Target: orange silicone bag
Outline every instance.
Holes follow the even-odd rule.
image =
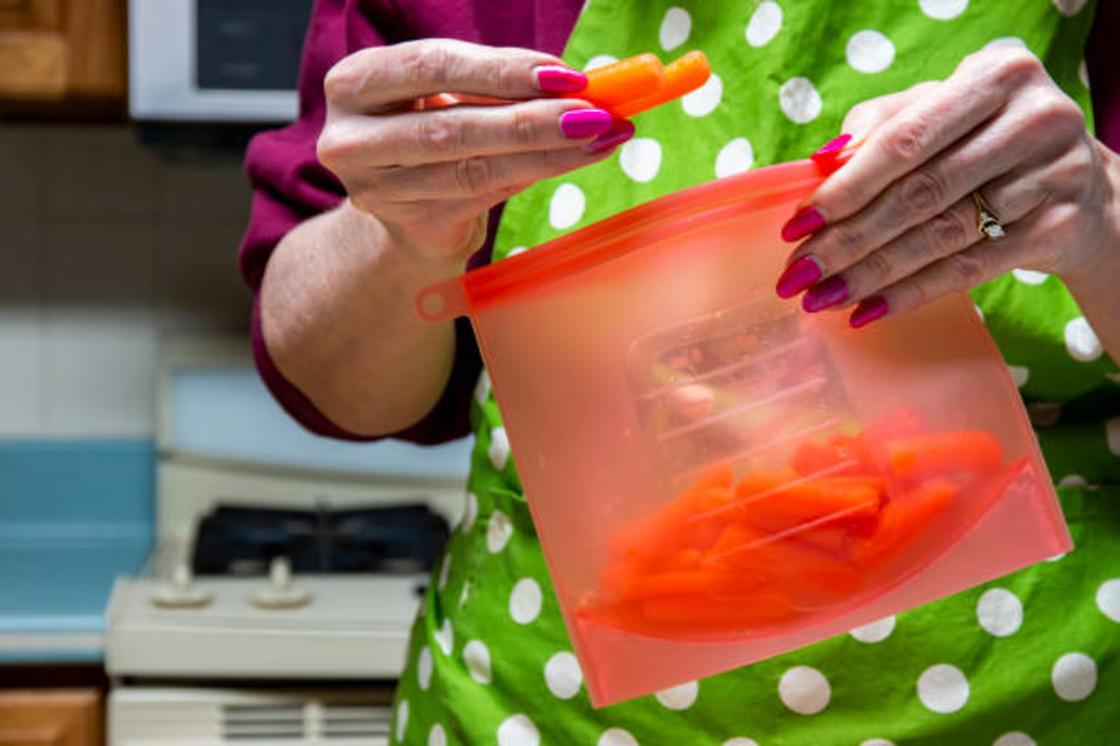
[[[420,315],[433,321],[469,314],[475,329],[560,604],[593,704],[603,706],[779,654],[992,579],[1071,548],[1070,537],[1015,386],[966,294],[948,297],[908,315],[852,331],[841,314],[806,315],[771,289],[790,250],[779,238],[780,225],[836,165],[801,161],[774,166],[680,191],[424,291],[416,298]]]

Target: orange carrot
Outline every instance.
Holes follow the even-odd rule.
[[[647,53],[625,59],[587,72],[588,83],[585,89],[576,95],[599,107],[614,113],[616,107],[634,99],[650,95],[662,86],[664,75],[662,64],[655,55]]]
[[[767,580],[767,574],[757,571],[733,571],[694,570],[690,571],[671,571],[630,577],[619,586],[618,593],[623,600],[630,600],[672,596],[695,597],[698,603],[704,603],[710,596],[746,593]]]
[[[908,481],[925,479],[941,475],[961,473],[984,473],[998,468],[1003,458],[1002,445],[992,434],[984,431],[958,431],[911,436],[888,441],[885,446],[890,470],[896,478]]]
[[[846,524],[858,524],[875,520],[885,488],[884,481],[877,477],[827,477],[791,484],[771,494],[756,498],[744,506],[743,513],[752,524],[769,532],[779,532],[816,520],[832,517],[838,522]]]
[[[869,569],[876,567],[893,558],[917,536],[927,530],[953,504],[961,490],[955,482],[945,478],[935,478],[921,483],[915,488],[892,498],[882,510],[878,527],[874,534],[853,544],[853,557],[857,564]]]
[[[789,618],[794,612],[791,602],[784,594],[773,590],[754,594],[718,599],[705,599],[702,603],[689,598],[675,598],[653,599],[643,602],[640,607],[642,615],[653,622],[664,622],[689,625],[690,629],[707,627],[748,626],[775,622]]]
[[[711,74],[710,66],[703,52],[695,50],[684,55],[664,68],[663,82],[657,90],[646,95],[621,103],[614,108],[613,113],[619,117],[628,118],[676,99],[702,86],[709,78]]]

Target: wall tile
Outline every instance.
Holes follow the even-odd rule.
[[[43,431],[45,411],[44,405],[42,332],[43,328],[41,311],[35,307],[20,307],[0,306],[0,437],[35,437]]]
[[[170,162],[163,165],[160,213],[163,218],[199,218],[238,221],[244,224],[248,217],[251,194],[248,181],[239,162],[222,162],[192,163]]]
[[[157,156],[137,145],[130,127],[92,127],[87,126],[52,129],[45,134],[45,211],[52,220],[82,219],[101,220],[125,217],[134,218],[155,217],[159,203],[161,167]]]
[[[45,370],[45,434],[56,437],[112,436],[117,437],[150,437],[154,431],[154,399],[157,345],[156,322],[150,310],[120,310],[92,308],[48,308],[45,320],[44,362]]]
[[[152,308],[154,297],[154,261],[158,233],[154,224],[117,219],[112,221],[84,222],[65,222],[45,225],[43,238],[45,299],[49,305],[87,304]]]
[[[41,144],[35,130],[29,127],[0,127],[0,220],[9,216],[30,217],[38,214],[41,205],[42,179]]]
[[[160,226],[157,252],[155,258],[155,286],[162,333],[236,332],[248,329],[251,295],[238,274],[235,252],[245,225],[239,221],[224,222],[184,224],[166,222]]]

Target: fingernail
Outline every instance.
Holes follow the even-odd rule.
[[[594,108],[569,110],[560,116],[560,127],[565,136],[571,138],[584,138],[603,134],[611,130],[614,121],[612,115],[605,110]]]
[[[851,315],[849,323],[852,328],[859,328],[881,318],[887,314],[889,310],[889,305],[885,298],[878,296],[873,296],[860,302]]]
[[[778,296],[784,299],[790,298],[814,284],[820,279],[823,273],[820,264],[811,256],[803,256],[790,264],[780,276],[776,285],[776,291]]]
[[[845,133],[831,140],[824,145],[812,154],[811,158],[816,161],[824,159],[830,159],[842,150],[852,139],[852,135]]]
[[[824,217],[815,206],[809,205],[797,211],[794,215],[782,228],[781,237],[784,241],[791,242],[796,241],[820,229],[825,223]]]
[[[542,92],[557,93],[568,93],[581,91],[585,89],[588,81],[586,75],[579,71],[560,66],[540,66],[534,69],[537,86]]]
[[[586,146],[589,152],[596,153],[612,148],[628,140],[633,136],[635,129],[633,123],[627,120],[616,120],[612,126],[611,130],[601,135]]]
[[[846,282],[841,276],[833,276],[809,289],[802,298],[802,306],[805,311],[812,313],[817,312],[842,303],[849,298],[849,290]]]

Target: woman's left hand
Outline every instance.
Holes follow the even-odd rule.
[[[796,250],[778,283],[778,294],[789,298],[804,290],[802,305],[808,312],[855,306],[849,322],[857,328],[886,315],[904,313],[952,291],[966,290],[1015,268],[1055,273],[1068,281],[1090,276],[1105,267],[1114,275],[1120,268],[1120,159],[1087,133],[1081,109],[1056,86],[1036,57],[1019,48],[993,47],[965,58],[949,79],[860,104],[849,113],[844,129],[862,124],[869,134],[847,164],[830,177],[783,229],[783,238],[791,242],[809,236]],[[976,194],[1006,228],[1003,237],[987,238],[979,229],[979,206]]]

